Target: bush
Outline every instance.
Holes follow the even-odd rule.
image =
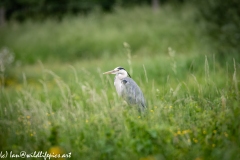
[[[201,1],[199,7],[201,15],[206,22],[205,28],[207,32],[210,36],[216,42],[215,46],[220,54],[221,55],[225,55],[231,53],[229,54],[235,55],[240,51],[240,47],[239,43],[240,39],[240,9],[239,11],[240,5],[240,1],[236,0],[227,0],[229,1],[221,0],[207,0],[209,1],[204,0],[206,1]]]
[[[59,19],[63,17],[67,14],[77,14],[81,13],[83,14],[87,14],[97,9],[99,9],[105,12],[108,11],[112,11],[114,7],[118,6],[123,7],[131,7],[139,5],[150,5],[154,0],[130,0],[132,1],[124,0],[40,0],[36,1],[28,0],[3,0],[0,3],[0,7],[4,8],[6,12],[6,19],[15,19],[19,21],[23,21],[30,18],[35,20],[39,20],[45,19],[49,17],[53,17]],[[185,1],[183,0],[155,0],[162,4],[169,3],[175,4],[175,3],[179,4]]]
[[[64,15],[69,14],[77,14],[79,13],[86,14],[96,9],[97,8],[99,8],[104,11],[111,11],[115,5],[121,5],[125,4],[128,5],[139,4],[139,2],[137,1],[129,2],[125,0],[120,1],[116,4],[116,0],[87,0],[89,1],[83,0],[41,0],[37,1],[25,0],[24,1],[20,0],[12,0],[14,1],[2,0],[4,1],[0,2],[0,7],[3,6],[3,7],[6,11],[6,18],[9,19],[15,19],[19,21],[23,21],[30,18],[37,20],[45,19],[49,17],[53,17],[59,19],[61,19]],[[145,2],[149,0],[141,0],[140,4],[141,3],[147,3]]]

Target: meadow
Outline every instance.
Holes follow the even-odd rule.
[[[196,11],[190,6],[178,7],[164,6],[159,12],[153,12],[150,8],[142,6],[130,9],[116,8],[114,13],[102,13],[97,11],[87,16],[67,17],[59,22],[50,19],[42,22],[36,22],[28,21],[23,23],[11,22],[4,27],[0,28],[0,46],[8,48],[8,54],[14,55],[14,62],[5,65],[5,69],[1,68],[0,135],[0,151],[11,151],[15,153],[41,151],[58,154],[67,154],[71,152],[71,158],[64,159],[107,159],[160,160],[177,159],[181,160],[240,159],[240,130],[239,63],[238,59],[230,55],[223,59],[214,52],[213,44],[203,32],[203,26],[194,16]],[[129,106],[118,97],[113,84],[114,76],[101,74],[112,69],[120,65],[125,68],[139,85],[147,99],[148,107],[147,111],[143,114],[138,113],[136,109]]]

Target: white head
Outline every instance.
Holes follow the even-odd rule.
[[[127,71],[122,67],[116,67],[115,69],[104,73],[102,74],[116,74],[116,78],[117,77],[120,79],[128,77],[131,77]]]

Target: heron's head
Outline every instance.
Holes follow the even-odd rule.
[[[110,71],[108,71],[102,74],[115,74],[120,77],[123,78],[127,77],[131,77],[127,71],[122,67],[116,67],[116,68]]]

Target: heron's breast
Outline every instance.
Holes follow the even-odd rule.
[[[119,96],[123,95],[122,94],[122,85],[121,80],[117,79],[116,80],[115,78],[114,85]]]

